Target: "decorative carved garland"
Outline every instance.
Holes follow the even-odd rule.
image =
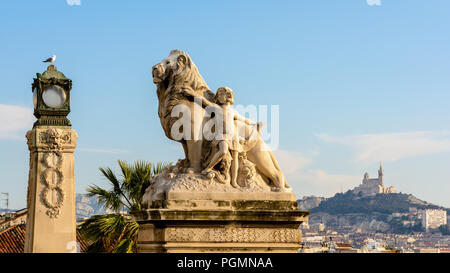
[[[63,148],[62,144],[70,142],[70,133],[64,134],[62,130],[53,128],[40,133],[39,138],[41,143],[47,145],[48,152],[44,153],[41,162],[45,168],[41,174],[40,180],[44,187],[40,194],[40,198],[43,205],[48,209],[46,213],[50,218],[57,218],[60,212],[60,208],[63,204],[65,198],[65,194],[62,188],[62,184],[64,180],[64,177],[62,169],[63,161],[63,156],[62,152]],[[56,201],[49,197],[54,194],[56,194]]]
[[[46,168],[41,174],[41,183],[45,186],[41,192],[41,201],[48,209],[46,213],[52,218],[56,218],[59,214],[59,209],[62,205],[64,200],[65,195],[61,186],[64,179],[62,168],[63,158],[61,152],[48,152],[50,153],[45,153],[42,159],[42,163]],[[56,164],[51,164],[51,158],[56,156]],[[56,193],[56,201],[49,197],[55,193]]]
[[[237,243],[250,242],[293,243],[298,243],[301,239],[301,233],[299,229],[276,228],[196,228],[187,228],[183,227],[179,228],[171,227],[165,228],[165,241],[186,242],[208,242]]]

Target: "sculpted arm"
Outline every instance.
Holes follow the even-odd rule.
[[[237,120],[241,121],[248,125],[257,125],[257,129],[260,133],[261,128],[264,126],[264,122],[255,122],[251,120],[241,116],[240,115],[236,113],[234,119]]]
[[[183,93],[187,96],[194,97],[200,97],[202,101],[202,104],[206,106],[218,107],[219,106],[214,103],[213,103],[204,97],[197,94],[193,91],[189,89],[183,89]]]
[[[237,113],[235,113],[234,118],[236,120],[237,120],[241,121],[247,124],[248,125],[253,125],[257,124],[257,123],[244,117],[243,117]]]

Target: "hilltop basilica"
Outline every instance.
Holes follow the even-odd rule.
[[[389,187],[385,187],[384,184],[384,172],[382,168],[382,164],[380,162],[380,167],[378,171],[378,178],[370,178],[368,173],[366,172],[363,179],[361,184],[357,187],[353,189],[353,193],[356,194],[360,194],[360,192],[362,196],[372,196],[381,193],[381,194],[386,193],[395,193],[395,189],[393,186]]]

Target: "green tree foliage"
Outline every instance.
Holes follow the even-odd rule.
[[[96,215],[91,217],[82,223],[79,227],[80,232],[90,243],[87,252],[136,253],[136,245],[139,226],[137,222],[131,220],[128,214],[142,210],[141,203],[146,188],[150,185],[150,181],[152,177],[162,172],[168,164],[159,163],[155,164],[143,161],[137,161],[133,164],[129,164],[124,161],[118,160],[121,174],[118,176],[113,172],[111,168],[99,168],[100,171],[110,184],[110,188],[106,189],[96,185],[89,186],[87,190],[90,197],[94,196],[98,197],[98,203],[114,211],[116,213],[103,215]]]
[[[388,222],[391,228],[390,232],[397,234],[411,234],[417,232],[423,232],[425,231],[420,221],[418,221],[412,224],[407,225],[403,225],[401,218],[395,218]]]
[[[439,227],[439,231],[443,234],[441,235],[450,235],[450,230],[448,226],[449,225],[442,225]]]

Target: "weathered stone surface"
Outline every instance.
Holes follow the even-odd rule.
[[[257,123],[240,116],[230,107],[234,102],[234,94],[229,87],[219,87],[215,95],[209,88],[199,73],[196,66],[187,54],[178,50],[173,50],[167,58],[153,67],[153,80],[156,85],[159,105],[158,114],[165,133],[168,138],[180,142],[185,153],[185,159],[178,161],[176,165],[170,166],[152,180],[143,197],[143,206],[146,210],[135,213],[134,217],[140,224],[138,252],[299,252],[301,238],[300,224],[307,219],[309,212],[299,210],[295,195],[286,180],[273,154],[262,139],[260,131],[261,123]],[[214,108],[215,118],[222,113],[221,123],[215,123],[214,139],[203,138],[201,126],[214,118],[205,116],[203,106]],[[184,121],[182,128],[188,130],[188,134],[181,138],[173,136],[181,130],[172,128],[180,121]],[[231,138],[227,138],[228,128],[236,129]],[[173,115],[173,110],[185,109],[180,119],[178,112]],[[220,127],[227,128],[224,132],[218,133]],[[201,136],[197,139],[192,139],[188,136]]]
[[[55,127],[39,126],[30,131],[26,135],[30,152],[30,166],[27,199],[28,214],[26,231],[25,252],[53,252],[57,253],[73,251],[76,243],[75,195],[74,174],[74,157],[73,153],[76,145],[77,135],[76,131],[67,127]]]
[[[279,201],[285,205],[279,205],[274,209],[287,209],[291,207],[297,209],[296,195],[290,192],[279,192],[277,188],[272,188],[263,183],[249,183],[247,187],[241,187],[235,188],[228,184],[224,184],[218,183],[211,179],[206,178],[202,175],[197,173],[188,174],[182,173],[173,176],[170,167],[155,178],[147,189],[143,199],[143,204],[145,208],[170,208],[174,209],[178,208],[187,209],[191,208],[200,209],[232,209],[257,208],[266,208],[269,204],[264,201]],[[246,200],[254,202],[242,202]]]
[[[275,221],[282,222],[291,222],[295,224],[306,220],[310,212],[295,210],[247,210],[238,211],[224,210],[185,210],[163,209],[151,209],[143,211],[134,214],[134,218],[139,222],[158,221],[224,221],[271,222]]]
[[[159,209],[150,209],[135,215],[141,226],[138,241],[139,252],[297,252],[300,247],[301,232],[298,228],[301,223],[307,219],[309,212],[294,210],[287,211],[277,210],[184,210]]]
[[[243,187],[252,182],[260,187],[264,184],[268,187],[274,187],[281,191],[290,190],[290,189],[274,155],[262,138],[260,130],[262,124],[241,116],[230,106],[234,104],[234,92],[228,87],[220,87],[214,94],[210,89],[199,72],[196,66],[188,54],[180,50],[171,50],[170,55],[152,68],[153,82],[157,85],[158,107],[158,114],[163,129],[167,137],[182,144],[186,159],[180,160],[172,170],[171,176],[175,176],[179,173],[196,173],[214,182],[230,185],[236,188]],[[214,117],[205,114],[207,108],[214,112]],[[215,123],[210,127],[205,125]],[[192,183],[187,179],[185,183]],[[182,180],[184,177],[176,177]]]

